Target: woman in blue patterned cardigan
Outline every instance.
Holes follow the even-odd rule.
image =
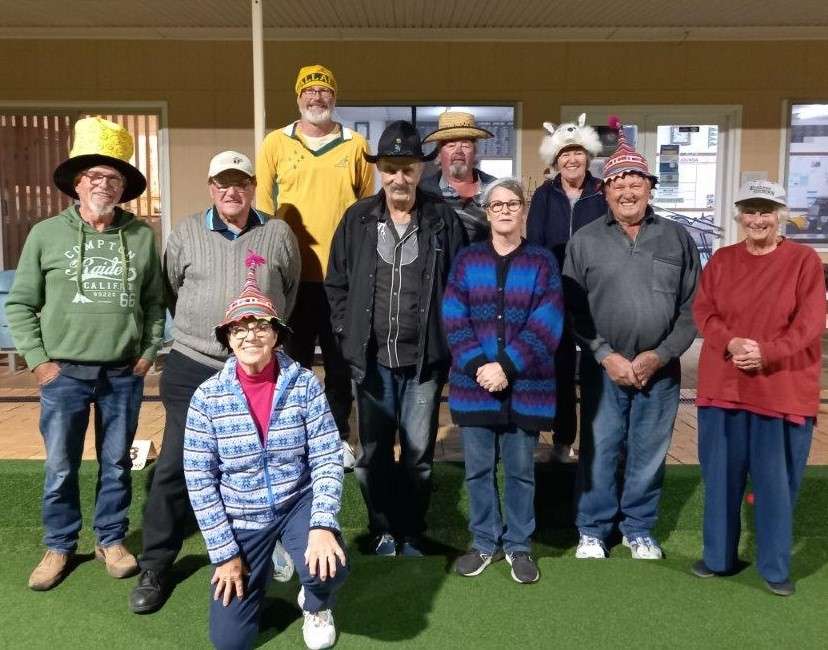
[[[554,255],[542,247],[529,244],[523,239],[527,210],[524,189],[516,179],[501,179],[488,186],[482,198],[491,227],[491,240],[467,247],[456,257],[442,304],[444,326],[452,356],[449,403],[454,422],[461,426],[470,506],[470,530],[474,539],[471,550],[456,561],[455,570],[463,576],[477,576],[492,562],[507,557],[513,579],[520,583],[534,583],[541,577],[531,553],[531,536],[534,531],[534,452],[540,430],[549,430],[554,419],[556,403],[554,354],[560,339],[564,316],[560,274]],[[503,463],[505,476],[504,497],[505,525],[500,510],[496,471],[498,457]]]

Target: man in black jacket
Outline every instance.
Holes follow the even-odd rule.
[[[431,472],[440,398],[450,356],[441,325],[440,303],[454,254],[466,243],[463,228],[453,210],[436,198],[417,190],[424,163],[435,155],[423,156],[420,139],[413,124],[402,121],[391,123],[381,135],[377,156],[364,155],[379,167],[383,190],[349,207],[335,232],[325,285],[330,305],[333,331],[338,335],[356,387],[361,447],[355,470],[369,513],[369,528],[375,539],[374,551],[381,555],[401,555],[422,556],[421,542],[431,489]],[[400,468],[394,465],[394,442],[398,429],[401,449]]]

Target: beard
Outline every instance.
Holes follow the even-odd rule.
[[[114,199],[106,199],[102,197],[91,196],[86,206],[85,206],[88,211],[97,217],[106,216],[112,214],[117,203]]]
[[[327,108],[310,107],[300,111],[301,118],[305,121],[316,126],[327,124],[331,121],[332,113],[332,108]]]
[[[449,165],[448,169],[450,176],[456,179],[461,180],[465,178],[468,173],[470,168],[469,165],[464,162],[453,162]]]

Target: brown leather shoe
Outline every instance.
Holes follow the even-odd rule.
[[[28,581],[28,585],[32,590],[41,591],[49,590],[58,584],[64,579],[68,572],[69,564],[72,554],[65,554],[50,550],[47,550],[39,564],[35,568],[31,574]]]
[[[135,575],[138,571],[138,565],[136,559],[122,543],[117,543],[107,547],[96,545],[95,552],[96,559],[104,561],[106,565],[106,570],[111,577],[118,578],[125,578]]]

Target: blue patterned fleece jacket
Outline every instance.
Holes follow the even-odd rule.
[[[236,358],[231,356],[221,371],[203,383],[194,393],[187,416],[183,463],[189,497],[213,564],[222,563],[240,553],[232,529],[262,529],[285,514],[302,494],[312,489],[311,528],[339,529],[337,515],[340,508],[343,477],[343,462],[339,435],[322,388],[315,375],[280,351],[276,353],[279,369],[266,443],[263,447],[236,374]]]

